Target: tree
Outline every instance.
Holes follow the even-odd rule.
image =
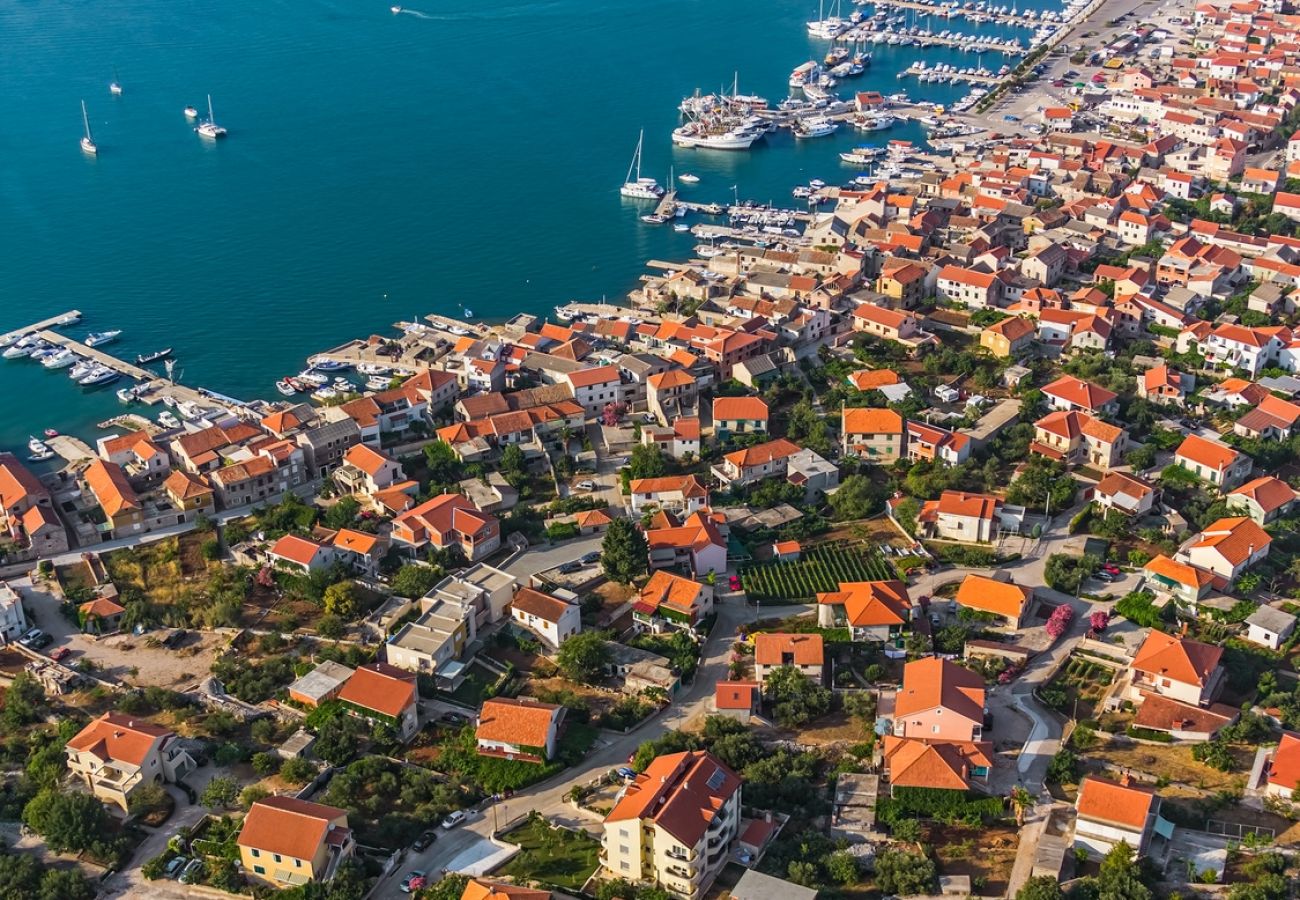
[[[314,751],[317,756],[334,765],[343,765],[355,758],[360,748],[360,736],[364,727],[360,720],[350,715],[340,713],[327,720],[319,727]]]
[[[331,585],[325,590],[323,600],[323,607],[325,614],[339,617],[346,620],[355,618],[360,610],[360,601],[356,585],[353,581],[347,580]]]
[[[1066,466],[1062,463],[1035,454],[1024,465],[1020,473],[1008,488],[1006,496],[1007,502],[1040,510],[1045,509],[1048,497],[1051,501],[1051,509],[1058,511],[1068,508],[1072,503],[1078,488],[1078,482],[1069,476]]]
[[[281,768],[279,777],[292,784],[304,784],[310,781],[319,774],[315,765],[303,758],[294,758],[286,761]]]
[[[1015,896],[1015,900],[1063,900],[1064,894],[1056,878],[1051,876],[1035,876],[1026,881]]]
[[[211,780],[200,795],[199,802],[210,809],[226,809],[233,808],[237,803],[240,791],[239,784],[232,778],[225,776],[218,776]]]
[[[613,519],[602,541],[601,562],[602,570],[611,580],[628,585],[637,577],[648,573],[648,545],[644,535],[631,520],[622,517]]]
[[[779,724],[787,728],[797,728],[829,711],[833,694],[799,670],[791,666],[780,666],[770,672],[765,681],[765,688],[774,705],[773,712]]]
[[[1079,775],[1079,761],[1073,752],[1068,749],[1063,748],[1055,753],[1050,762],[1046,774],[1046,781],[1050,783],[1063,784],[1077,783]]]
[[[879,854],[876,861],[876,884],[883,893],[902,895],[930,894],[936,877],[936,868],[934,862],[923,854],[893,849],[886,849]]]
[[[909,496],[902,499],[894,508],[894,517],[902,528],[910,535],[914,537],[917,532],[917,523],[921,508],[921,502],[914,497]]]
[[[394,575],[391,582],[392,591],[396,596],[412,599],[417,599],[422,597],[442,579],[443,575],[441,568],[416,564],[405,564]]]
[[[133,791],[128,801],[129,811],[133,814],[146,814],[165,805],[168,797],[165,791],[159,784],[142,784]]]
[[[1023,828],[1026,810],[1033,804],[1033,797],[1027,789],[1019,785],[1015,785],[1008,796],[1013,808],[1017,824]]]
[[[316,624],[316,631],[323,638],[334,640],[341,638],[344,634],[346,629],[343,619],[337,615],[325,614],[320,617]]]
[[[1097,881],[1098,894],[1099,900],[1150,900],[1152,893],[1149,887],[1142,881],[1140,868],[1134,858],[1134,849],[1124,842],[1120,842],[1109,851],[1102,861]]]
[[[864,518],[877,512],[884,500],[884,495],[866,475],[850,475],[843,480],[838,490],[827,499],[834,513],[834,517],[839,520],[847,520]]]
[[[266,752],[254,753],[251,759],[251,764],[255,772],[259,775],[265,776],[273,774],[279,770],[281,766],[281,758],[275,754]]]
[[[626,412],[626,404],[619,402],[612,402],[607,404],[603,407],[601,418],[603,424],[608,427],[616,427],[619,423],[622,417]]]
[[[845,849],[831,853],[826,857],[825,864],[828,875],[835,881],[845,886],[855,884],[859,878],[858,858]]]
[[[463,463],[457,456],[453,448],[445,441],[439,440],[425,446],[424,451],[427,466],[430,476],[431,490],[440,493],[443,488],[459,481],[462,473]]]
[[[1096,634],[1100,634],[1104,632],[1109,625],[1110,615],[1108,611],[1104,610],[1096,610],[1089,615],[1089,629]]]
[[[23,810],[23,821],[43,837],[48,847],[55,852],[82,852],[102,840],[107,824],[107,814],[101,802],[92,796],[80,793],[59,793],[55,790],[44,790],[37,794]]]
[[[62,870],[52,869],[45,872],[41,877],[35,900],[93,900],[97,893],[95,888],[80,871],[72,870]]]
[[[1102,561],[1093,554],[1086,554],[1079,559],[1068,554],[1058,553],[1049,556],[1044,567],[1044,579],[1049,587],[1065,593],[1078,594],[1084,581],[1098,570]]]
[[[526,480],[526,458],[521,448],[516,444],[511,443],[506,445],[501,454],[500,461],[500,470],[509,483],[513,486],[518,487]]]
[[[1066,633],[1075,616],[1073,608],[1067,604],[1060,604],[1052,613],[1045,626],[1046,633],[1054,640],[1058,639]]]
[[[0,715],[0,721],[11,730],[31,724],[39,719],[39,708],[44,699],[44,690],[31,674],[24,671],[16,675],[5,696],[3,711]]]
[[[324,517],[324,522],[327,527],[336,530],[350,527],[356,520],[361,510],[360,504],[354,497],[346,496],[336,502],[333,506],[329,508]]]
[[[628,467],[629,475],[632,480],[660,477],[667,473],[667,464],[661,452],[657,446],[640,444],[633,448]]]
[[[569,638],[562,643],[557,654],[556,661],[561,672],[571,680],[584,683],[594,682],[604,675],[606,667],[612,659],[612,654],[601,631],[589,631],[580,633]]]

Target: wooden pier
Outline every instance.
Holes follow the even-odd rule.
[[[0,339],[7,341],[11,338],[15,338],[60,326],[65,323],[74,324],[81,318],[82,314],[78,309],[67,312],[0,335]]]
[[[676,189],[670,187],[659,201],[653,213],[667,218],[674,218],[677,207],[677,193]]]

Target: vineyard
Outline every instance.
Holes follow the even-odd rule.
[[[892,564],[873,546],[855,546],[825,544],[805,551],[800,561],[760,563],[741,569],[743,586],[747,595],[761,602],[784,601],[810,601],[818,593],[835,591],[841,583],[848,582],[898,579],[897,574]]]

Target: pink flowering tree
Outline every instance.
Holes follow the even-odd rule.
[[[1110,616],[1108,611],[1102,610],[1092,612],[1089,618],[1089,624],[1090,630],[1094,633],[1099,634],[1105,631],[1108,626]]]
[[[626,404],[622,403],[615,403],[611,402],[606,404],[602,413],[602,423],[609,427],[617,426],[626,411]]]
[[[1046,633],[1054,640],[1059,639],[1067,630],[1074,617],[1074,610],[1067,604],[1063,604],[1055,609],[1049,618],[1045,626]]]

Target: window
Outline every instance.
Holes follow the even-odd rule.
[[[253,867],[256,874],[263,875],[265,874],[265,869],[263,866],[257,865]]]
[[[630,870],[630,864],[624,860],[620,865],[621,870],[626,871]]]
[[[295,868],[301,868],[303,862],[299,859],[294,859],[294,864]]]
[[[282,860],[282,856],[279,854],[274,854],[274,861],[278,863],[283,861]]]
[[[260,857],[260,850],[253,847],[250,851],[251,855],[255,858]]]

